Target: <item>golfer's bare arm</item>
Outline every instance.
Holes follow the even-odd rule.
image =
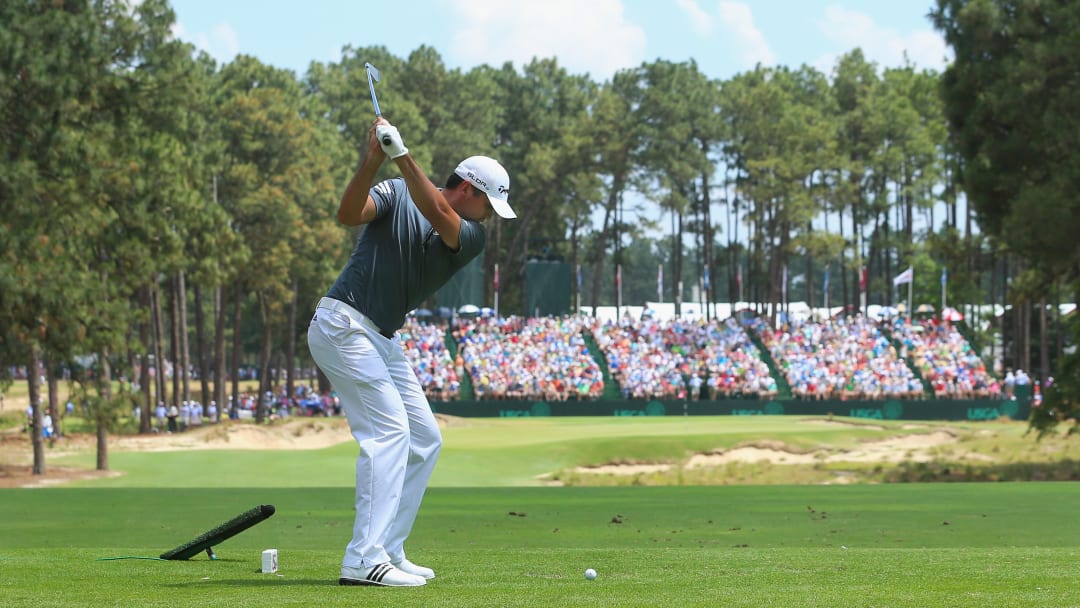
[[[337,217],[340,222],[348,226],[356,226],[368,224],[376,218],[376,207],[374,199],[370,194],[372,177],[365,179],[359,170],[350,181],[340,201]]]
[[[417,207],[433,226],[446,246],[453,251],[458,251],[460,247],[460,238],[461,218],[447,201],[440,190],[434,185],[409,154],[396,158],[395,162],[407,184],[411,196]]]
[[[369,131],[368,150],[360,167],[351,179],[344,192],[340,202],[337,217],[340,222],[349,226],[366,225],[376,218],[376,206],[370,191],[379,167],[385,159],[385,155],[374,134],[375,128],[374,124]]]

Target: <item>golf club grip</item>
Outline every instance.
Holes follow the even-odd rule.
[[[171,560],[185,560],[210,547],[224,541],[241,532],[267,519],[275,513],[275,507],[271,505],[260,505],[245,512],[199,536],[191,541],[160,555],[160,559]]]

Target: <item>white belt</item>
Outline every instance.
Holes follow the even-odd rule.
[[[376,333],[388,339],[393,339],[393,332],[385,332],[380,328],[368,317],[347,303],[333,298],[326,297],[322,297],[316,307],[336,311],[345,314]]]

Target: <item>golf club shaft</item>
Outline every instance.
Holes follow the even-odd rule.
[[[368,78],[370,93],[373,107],[376,117],[381,117],[381,111],[377,99],[374,86],[374,84],[369,73]]]

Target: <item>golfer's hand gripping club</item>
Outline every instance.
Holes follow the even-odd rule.
[[[404,144],[397,128],[389,124],[381,124],[376,127],[376,136],[380,142],[384,152],[393,159],[403,156],[409,152],[408,148]]]

